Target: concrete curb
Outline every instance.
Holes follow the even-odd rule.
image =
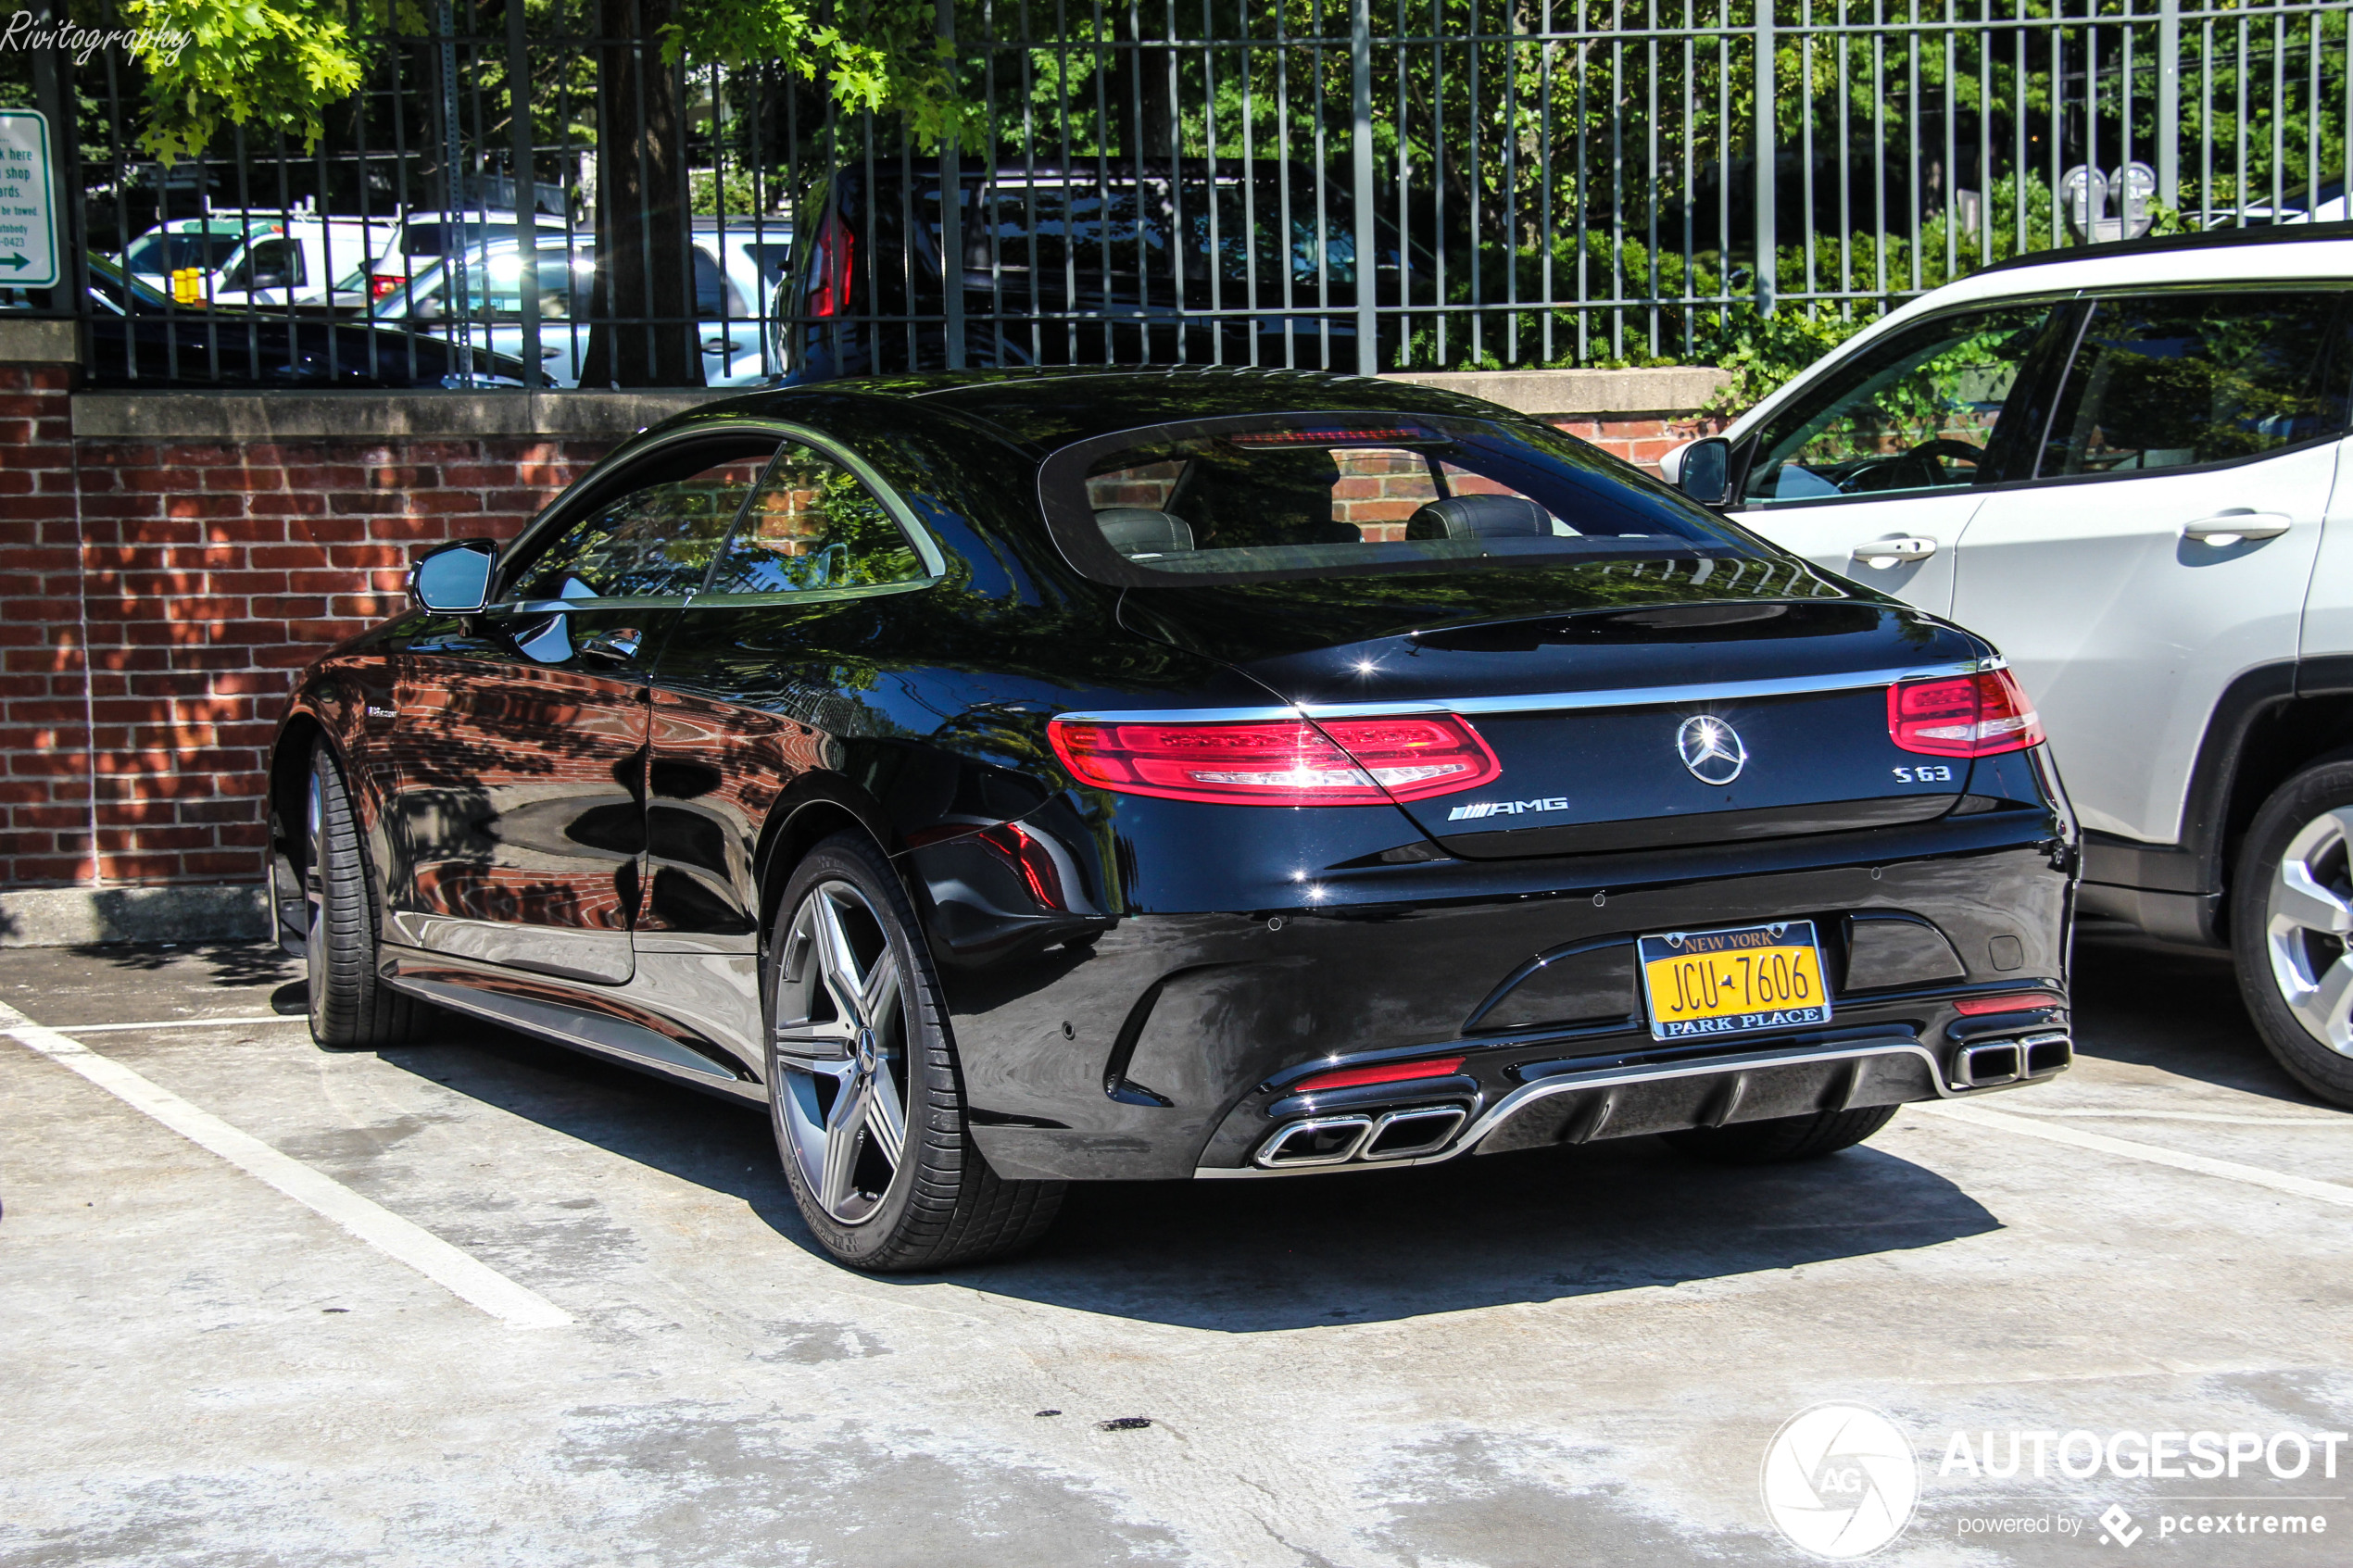
[[[1690,414],[1705,405],[1731,378],[1730,373],[1711,366],[1678,366],[1630,370],[1579,369],[1458,372],[1389,372],[1387,378],[1445,390],[1494,402],[1526,414],[1554,417]]]
[[[266,890],[258,884],[95,888],[81,887],[0,891],[0,947],[47,947],[117,943],[249,941],[271,935]]]
[[[622,438],[691,407],[751,389],[682,389],[671,391],[565,391],[535,393],[384,392],[380,391],[79,393],[71,400],[72,434],[79,440],[198,441],[388,440],[442,437]],[[1688,413],[1705,404],[1730,377],[1709,366],[1648,369],[1391,373],[1393,379],[1483,398],[1529,414],[1563,418]],[[57,336],[71,359],[71,323],[0,322],[0,359],[43,358],[10,353],[7,329],[17,332],[29,350]]]
[[[25,364],[76,363],[80,358],[78,325],[70,320],[0,320],[0,362]]]
[[[130,441],[213,440],[245,442],[333,439],[384,440],[443,437],[620,438],[703,402],[736,394],[729,389],[680,391],[502,393],[341,391],[269,392],[79,393],[72,398],[72,431],[76,439]]]

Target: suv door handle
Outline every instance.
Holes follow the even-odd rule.
[[[2183,526],[2183,537],[2221,548],[2232,546],[2242,542],[2265,540],[2286,533],[2293,521],[2286,515],[2257,511],[2251,508],[2231,508],[2215,515],[2194,521]]]
[[[1854,546],[1850,558],[1876,569],[1886,570],[1899,563],[1919,562],[1934,555],[1939,546],[1935,539],[1924,536],[1902,536],[1864,542]]]

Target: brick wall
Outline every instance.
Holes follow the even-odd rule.
[[[80,558],[67,369],[57,366],[0,366],[0,884],[55,884],[88,877],[89,757],[81,621]]]
[[[0,365],[0,887],[246,883],[260,875],[262,758],[295,671],[326,647],[399,608],[406,565],[419,546],[466,535],[506,536],[613,445],[613,439],[506,435],[230,440],[73,436],[67,370]],[[1553,421],[1645,465],[1700,425],[1650,414]]]
[[[7,420],[24,412],[37,428],[23,444],[0,430],[0,495],[6,502],[0,593],[0,886],[245,882],[258,878],[263,834],[262,761],[293,673],[324,648],[400,608],[407,563],[418,546],[470,535],[508,536],[612,444],[497,437],[380,442],[222,443],[71,441],[61,370],[0,372]]]

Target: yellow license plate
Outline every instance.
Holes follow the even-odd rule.
[[[1784,1029],[1827,1022],[1831,1017],[1815,928],[1811,921],[1791,921],[1704,932],[1658,934],[1640,937],[1639,948],[1654,1038],[1680,1040]]]

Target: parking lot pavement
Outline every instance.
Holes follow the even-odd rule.
[[[2079,946],[2080,1064],[2060,1083],[1990,1102],[2020,1126],[1909,1110],[1868,1146],[1818,1163],[1751,1173],[1693,1165],[1650,1138],[1360,1176],[1078,1188],[1050,1242],[1031,1256],[945,1277],[863,1278],[822,1261],[801,1230],[759,1115],[497,1031],[453,1022],[424,1045],[376,1053],[322,1052],[308,1039],[298,967],[267,947],[10,951],[1,966],[0,1067],[0,1563],[1105,1564],[1526,1565],[1798,1562],[1759,1499],[1759,1468],[1777,1428],[1809,1404],[1845,1399],[1885,1411],[1919,1454],[1919,1511],[1880,1562],[2041,1564],[2114,1553],[2109,1529],[2162,1562],[2267,1564],[2347,1561],[2353,1444],[2285,1481],[2251,1460],[2234,1479],[2087,1477],[1970,1474],[1951,1436],[2033,1433],[2329,1433],[2353,1426],[2347,1249],[2353,1216],[2353,1116],[2315,1104],[2270,1065],[2212,959],[2089,936]],[[393,1244],[410,1232],[550,1310],[539,1327],[484,1307]],[[2181,1537],[2167,1519],[2322,1516],[2324,1535]]]

